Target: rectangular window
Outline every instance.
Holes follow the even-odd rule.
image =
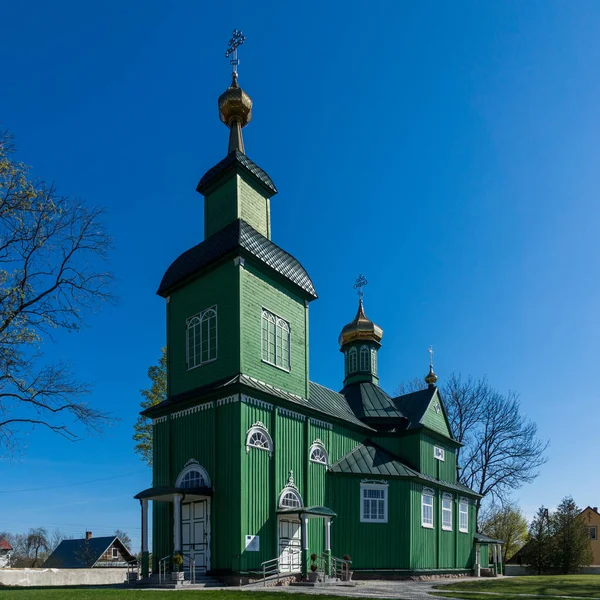
[[[217,356],[217,307],[214,306],[199,313],[189,318],[186,323],[187,333],[187,363],[188,369],[192,369],[206,363],[216,360]]]
[[[442,501],[442,530],[452,531],[452,495],[444,494]]]
[[[459,530],[464,533],[468,533],[468,503],[465,499],[461,499],[459,506]]]
[[[112,549],[112,558],[114,559],[118,558],[119,554],[118,552],[118,548],[114,547]]]
[[[445,459],[445,451],[443,448],[435,446],[434,449],[434,455],[435,459],[442,461],[446,460]]]
[[[272,364],[285,370],[290,370],[291,364],[290,356],[291,344],[291,328],[288,322],[265,309],[262,309],[261,330],[261,355],[263,361]]]
[[[598,539],[597,532],[597,528],[596,526],[592,526],[588,528],[589,534],[589,538],[592,540],[596,540]]]
[[[361,522],[382,523],[387,523],[388,517],[388,490],[387,485],[374,483],[375,484],[361,484],[361,513],[360,518]]]
[[[434,526],[433,508],[434,504],[434,492],[431,490],[424,490],[422,496],[422,527],[433,528]]]

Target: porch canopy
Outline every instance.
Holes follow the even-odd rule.
[[[185,488],[173,486],[159,486],[146,489],[134,496],[135,499],[142,500],[148,500],[170,502],[175,502],[176,497],[182,498],[183,497],[192,500],[196,498],[204,497],[213,495],[213,490],[209,487],[185,487]]]
[[[338,515],[334,511],[327,507],[319,506],[313,506],[311,507],[290,507],[280,508],[277,510],[277,514],[282,515],[290,515],[288,514],[310,517],[323,517],[334,518]]]

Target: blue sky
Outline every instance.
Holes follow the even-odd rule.
[[[273,240],[304,263],[321,297],[311,305],[311,378],[338,389],[344,376],[336,336],[355,311],[354,279],[362,271],[370,279],[364,298],[368,315],[385,329],[380,361],[381,386],[392,392],[399,381],[426,374],[429,344],[433,344],[441,381],[453,371],[487,377],[497,389],[520,391],[523,411],[538,423],[541,435],[552,442],[540,478],[514,495],[529,516],[541,504],[554,506],[569,492],[580,506],[600,504],[600,484],[595,474],[600,411],[596,384],[600,289],[598,269],[600,94],[600,5],[581,2],[231,2],[227,3],[169,2],[18,2],[3,6],[3,68],[0,119],[16,136],[20,159],[34,166],[34,174],[57,183],[61,191],[107,207],[107,226],[116,241],[111,264],[118,278],[119,303],[89,317],[86,331],[45,344],[47,355],[70,359],[79,377],[95,385],[91,401],[121,418],[101,436],[70,443],[38,431],[27,437],[20,461],[1,461],[0,529],[22,531],[34,526],[59,527],[73,536],[91,528],[97,535],[125,528],[139,544],[139,506],[132,496],[150,484],[150,473],[133,453],[131,435],[149,365],[156,362],[165,339],[164,300],[154,295],[163,273],[177,255],[202,239],[202,199],[194,190],[199,177],[227,153],[227,129],[218,121],[216,99],[229,83],[229,66],[223,54],[233,27],[242,28],[248,40],[240,52],[240,83],[254,100],[254,120],[245,130],[246,153],[270,174],[280,191],[272,203]]]

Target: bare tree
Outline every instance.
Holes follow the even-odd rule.
[[[132,543],[132,541],[129,535],[125,532],[121,530],[117,529],[116,531],[115,529],[114,535],[119,538],[119,539],[128,550],[131,551]]]
[[[50,544],[48,538],[48,534],[46,528],[37,528],[31,529],[27,535],[26,541],[28,558],[34,558],[32,566],[38,566],[38,560],[40,563],[46,558],[50,548]]]
[[[549,443],[537,437],[537,425],[522,415],[518,395],[512,391],[505,395],[493,389],[485,377],[480,379],[464,378],[453,373],[440,390],[454,436],[463,445],[457,452],[457,477],[459,481],[493,502],[505,503],[511,491],[533,481],[539,475],[539,469],[546,461],[545,452]],[[414,380],[401,385],[399,390],[413,391],[426,387],[420,380]],[[481,500],[477,501],[477,514],[481,506]]]
[[[61,542],[68,539],[72,539],[72,536],[68,536],[58,529],[55,529],[50,536],[49,539],[50,550],[53,551],[59,546]]]
[[[25,429],[42,427],[74,440],[73,422],[95,431],[107,421],[107,415],[82,401],[81,397],[89,391],[88,387],[76,381],[65,363],[49,361],[42,353],[42,342],[52,339],[52,332],[57,330],[78,331],[85,313],[111,298],[110,290],[111,276],[103,267],[111,243],[101,223],[102,209],[85,207],[81,202],[58,194],[54,186],[30,179],[28,167],[15,160],[11,136],[0,132],[0,453],[9,453],[18,447],[20,433]]]

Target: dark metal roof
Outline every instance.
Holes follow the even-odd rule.
[[[354,424],[366,430],[373,431],[373,429],[358,419],[354,414],[343,396],[339,393],[329,389],[314,382],[310,382],[309,395],[308,399],[267,384],[256,379],[243,374],[238,374],[192,390],[170,397],[162,402],[146,409],[140,413],[144,416],[151,417],[164,413],[165,409],[169,409],[178,407],[187,401],[239,384],[287,401],[306,409],[306,412],[317,411],[323,415],[315,414],[315,418],[330,416]]]
[[[170,501],[170,497],[176,494],[206,496],[212,496],[213,492],[212,488],[206,487],[184,488],[180,488],[173,486],[157,486],[142,491],[134,496],[135,499],[152,499],[164,501]]]
[[[375,475],[409,477],[419,477],[419,473],[402,463],[393,456],[381,448],[370,443],[366,442],[365,444],[361,444],[330,467],[330,472]]]
[[[311,507],[285,508],[279,508],[277,511],[278,514],[310,515],[316,516],[329,517],[336,517],[337,515],[334,511],[327,507],[321,506],[313,506]]]
[[[475,532],[474,537],[474,541],[478,543],[486,543],[503,544],[505,543],[501,540],[493,539],[483,534]]]
[[[358,382],[345,386],[340,392],[344,397],[356,416],[359,418],[404,418],[404,414],[397,409],[389,395],[378,386],[371,382]]]
[[[295,258],[254,229],[247,223],[241,219],[237,219],[199,244],[180,255],[168,268],[156,293],[162,296],[167,296],[169,290],[221,258],[236,252],[257,259],[278,274],[293,283],[303,294],[313,298],[318,298],[312,282],[306,271]]]
[[[332,416],[360,425],[365,428],[371,429],[356,416],[344,395],[321,385],[311,381],[310,386],[309,404],[314,408]]]
[[[48,568],[89,568],[95,565],[105,552],[117,541],[120,552],[127,562],[135,561],[135,557],[130,553],[117,536],[108,536],[106,537],[93,537],[89,539],[85,539],[63,540],[47,559],[42,566]]]
[[[395,456],[379,446],[367,440],[337,461],[329,470],[333,473],[405,477],[416,479],[426,484],[428,483],[439,486],[472,496],[480,496],[475,492],[462,484],[443,481],[419,472],[403,463]]]
[[[421,421],[425,414],[436,391],[436,388],[427,388],[425,389],[403,395],[392,399],[393,403],[403,414],[408,420],[407,429],[412,429],[421,426]]]
[[[238,168],[248,173],[264,187],[269,197],[277,193],[277,190],[273,182],[266,172],[259,167],[244,154],[236,149],[230,153],[216,165],[207,171],[198,184],[197,189],[199,193],[204,194],[211,186],[218,179],[227,172],[233,169]]]

